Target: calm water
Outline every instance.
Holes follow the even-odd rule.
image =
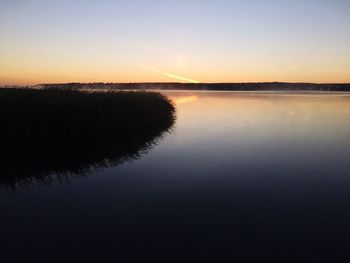
[[[176,262],[191,261],[230,262],[234,259],[275,259],[314,262],[350,262],[350,95],[297,95],[221,92],[182,92],[168,91],[164,93],[175,101],[177,109],[177,120],[171,134],[167,134],[161,142],[138,160],[96,172],[86,177],[68,178],[66,182],[53,182],[49,185],[27,184],[17,187],[15,192],[10,193],[2,191],[0,197],[0,262],[32,262],[75,261],[112,259],[121,262],[135,261]]]

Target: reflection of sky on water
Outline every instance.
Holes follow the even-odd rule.
[[[198,96],[194,95],[190,96],[183,96],[175,97],[173,101],[174,101],[176,105],[178,105],[182,104],[196,102],[194,101],[198,100]]]
[[[317,155],[322,154],[323,151],[336,150],[339,145],[349,144],[350,117],[349,96],[279,96],[255,94],[240,94],[220,92],[196,93],[196,100],[192,100],[194,94],[188,94],[185,98],[182,93],[172,93],[167,93],[175,100],[185,101],[188,97],[188,103],[179,105],[177,111],[176,135],[171,136],[168,141],[173,140],[171,146],[186,145],[186,149],[198,149],[197,146],[219,155],[224,151],[238,151],[242,154],[247,151],[258,150],[266,151],[275,145],[280,148],[284,147],[291,150],[296,147],[302,152],[309,152],[314,150]]]
[[[146,155],[136,161],[102,171],[86,178],[78,178],[69,185],[54,184],[31,191],[19,189],[15,197],[3,196],[0,200],[3,215],[0,230],[11,243],[2,246],[10,251],[25,247],[29,258],[39,258],[33,247],[41,247],[40,257],[47,259],[53,254],[51,247],[60,247],[58,258],[64,259],[68,255],[75,254],[81,259],[88,258],[91,250],[102,258],[114,259],[118,256],[150,258],[181,258],[191,255],[196,258],[216,260],[220,257],[265,258],[292,259],[322,262],[329,258],[341,263],[349,258],[348,249],[350,212],[348,208],[350,203],[350,96],[335,96],[321,95],[311,96],[244,94],[225,92],[181,92],[164,91],[177,105],[177,121],[172,133]],[[38,229],[33,222],[43,222]]]

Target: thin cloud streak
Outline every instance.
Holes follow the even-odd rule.
[[[167,77],[182,81],[184,81],[190,83],[200,83],[200,81],[192,79],[182,76],[181,76],[167,72],[162,71],[153,67],[152,67],[145,65],[138,65],[139,67],[155,72],[159,73]]]

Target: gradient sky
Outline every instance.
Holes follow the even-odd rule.
[[[155,81],[210,82],[291,81],[296,82],[350,82],[350,0],[184,0],[126,0],[122,1],[94,0],[0,0],[0,84],[28,84],[48,82],[96,82],[151,82]]]

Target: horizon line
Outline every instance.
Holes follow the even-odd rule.
[[[47,83],[25,84],[0,84],[0,87],[19,86],[28,87],[32,87],[44,85],[55,85],[78,84],[108,84],[112,85],[135,84],[161,84],[184,85],[189,85],[193,86],[206,85],[210,85],[221,84],[225,85],[234,84],[274,84],[272,83],[279,84],[301,84],[324,85],[350,85],[350,82],[305,82],[301,81],[299,82],[277,81],[266,81],[236,82],[202,82],[198,83],[180,82],[123,82],[105,82],[101,81],[93,82],[81,82],[75,81],[77,82],[53,82]]]

